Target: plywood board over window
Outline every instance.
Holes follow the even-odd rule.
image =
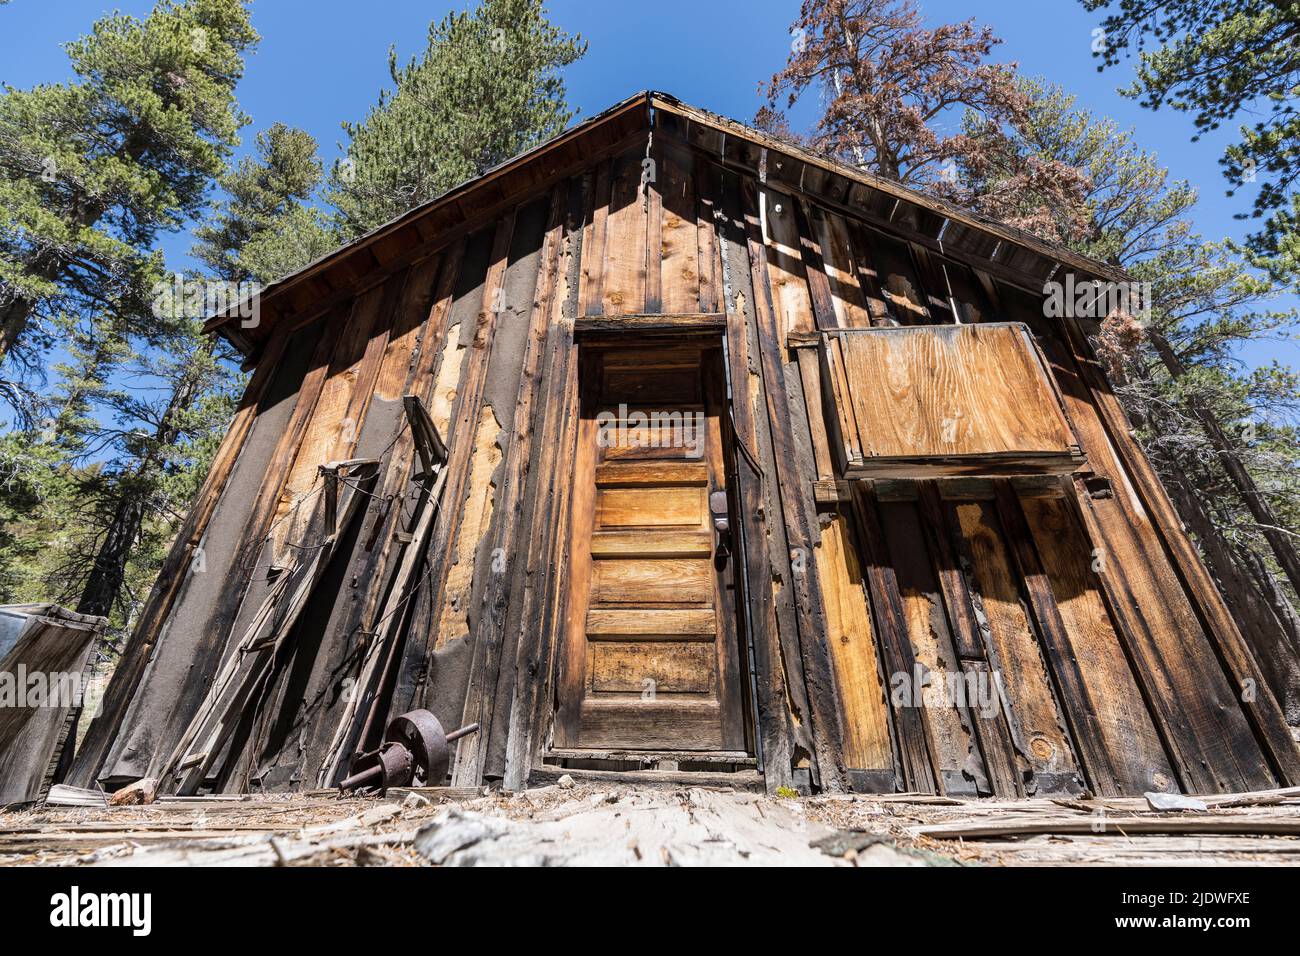
[[[1082,455],[1053,382],[1026,326],[1018,323],[837,330],[824,337],[823,363],[838,427],[837,451],[846,477],[861,478],[1070,473],[1080,468]]]

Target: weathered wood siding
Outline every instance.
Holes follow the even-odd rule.
[[[966,793],[1228,791],[1300,782],[1300,763],[1277,704],[1146,462],[1077,322],[1045,319],[1028,252],[952,225],[949,256],[930,237],[948,227],[874,198],[826,169],[661,109],[651,130],[619,115],[506,179],[489,179],[454,203],[316,272],[277,299],[273,327],[248,333],[259,349],[250,389],[156,588],[70,782],[122,781],[160,770],[268,590],[270,569],[286,567],[322,536],[321,464],[354,456],[380,460],[379,480],[221,761],[215,787],[283,789],[326,785],[342,719],[346,750],[375,743],[388,717],[423,705],[448,727],[477,720],[483,730],[458,744],[452,782],[523,785],[548,748],[557,635],[562,629],[578,401],[577,326],[586,317],[723,313],[739,519],[734,539],[743,607],[742,658],[752,663],[755,734],[767,784]],[[840,415],[820,331],[958,322],[1026,322],[1044,356],[1087,466],[1072,477],[845,482],[835,467]],[[360,670],[422,485],[400,398],[419,395],[450,448],[447,481],[413,599],[398,607],[400,640],[367,686]],[[903,694],[924,674],[1000,691],[992,700]],[[857,401],[869,401],[874,382],[854,380]]]

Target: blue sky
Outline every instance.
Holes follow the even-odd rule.
[[[789,48],[788,26],[798,12],[798,0],[660,0],[656,3],[550,0],[552,21],[589,39],[589,54],[566,73],[571,101],[586,117],[638,90],[655,87],[690,103],[743,121],[751,118],[760,101],[755,86],[781,65]],[[277,120],[306,129],[317,138],[327,162],[338,154],[341,121],[360,119],[387,82],[387,50],[394,43],[402,60],[423,50],[429,22],[462,5],[402,0],[257,0],[253,6],[254,24],[263,37],[237,93],[242,107],[253,119],[244,140]],[[1159,154],[1175,178],[1185,178],[1201,190],[1196,225],[1207,238],[1241,237],[1252,225],[1232,218],[1251,201],[1246,190],[1228,199],[1217,162],[1231,131],[1191,144],[1191,118],[1169,110],[1151,113],[1115,92],[1130,76],[1125,66],[1099,74],[1089,48],[1099,15],[1087,13],[1076,0],[1001,0],[975,5],[954,0],[917,0],[926,19],[933,23],[958,21],[974,15],[1005,41],[996,54],[1003,61],[1017,61],[1022,71],[1042,76],[1078,95],[1080,105],[1137,129],[1142,146]],[[66,79],[70,72],[60,44],[86,31],[95,18],[115,8],[135,15],[147,15],[153,0],[13,0],[0,8],[0,80],[19,87]],[[1253,365],[1275,357],[1300,365],[1300,344],[1256,343],[1241,357]],[[177,236],[164,241],[169,260],[181,266],[189,238]]]

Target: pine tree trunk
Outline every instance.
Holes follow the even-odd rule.
[[[26,327],[32,310],[32,304],[29,300],[19,297],[4,308],[2,317],[0,317],[0,365],[14,348]]]
[[[76,610],[80,613],[108,616],[119,596],[124,583],[127,563],[143,529],[148,505],[147,496],[157,470],[162,467],[159,451],[175,442],[180,436],[179,416],[196,397],[199,384],[196,377],[183,372],[154,433],[151,454],[141,460],[130,480],[124,483],[123,496],[118,502],[82,591]],[[199,349],[199,355],[206,356],[213,346],[206,341]]]
[[[128,496],[119,501],[108,529],[100,546],[76,608],[77,613],[109,616],[124,584],[127,562],[143,526],[145,503],[140,497]]]

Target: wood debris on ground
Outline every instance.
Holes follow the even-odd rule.
[[[1291,864],[1300,862],[1300,788],[1203,797],[1207,810],[1154,810],[1146,799],[971,799],[905,794],[778,798],[720,787],[648,788],[599,783],[577,783],[571,787],[549,786],[516,793],[474,788],[395,789],[384,796],[340,799],[329,791],[259,797],[168,798],[138,806],[37,806],[0,812],[0,865],[206,866],[761,865],[805,866]]]

